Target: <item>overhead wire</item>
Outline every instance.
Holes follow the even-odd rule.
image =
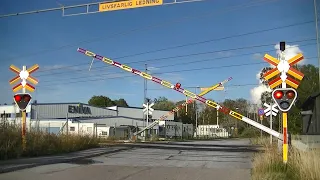
[[[234,57],[239,57],[248,55],[252,55],[252,53],[262,53],[271,52],[275,50],[273,49],[271,50],[257,52],[245,53],[241,54],[237,54],[229,56],[221,57],[206,59],[190,61],[190,62],[177,63],[155,67],[155,68],[172,67],[180,65],[184,65],[193,63],[197,62],[212,61],[218,60],[231,58]],[[79,77],[71,77],[65,78],[69,80],[71,79],[75,79],[92,78],[87,76]],[[61,72],[59,73],[55,73],[37,76],[37,77],[41,77],[45,76],[52,75],[64,74],[66,72]],[[261,47],[273,45],[274,44],[268,44],[266,45],[258,45],[246,47],[246,48]],[[107,73],[101,73],[98,75],[115,75],[119,73],[109,72]],[[309,43],[304,45],[300,45],[300,46],[304,46],[313,45],[316,43],[314,41],[313,43]],[[216,52],[230,51],[230,50],[232,49],[227,49],[229,50],[215,51]],[[298,40],[300,41],[291,41],[294,42],[302,42],[302,40]],[[62,81],[60,80],[64,78],[60,78],[56,81]],[[232,50],[236,50],[239,48],[233,48]],[[43,81],[46,82],[54,82],[52,81]],[[241,47],[238,49],[242,49],[245,47]],[[189,57],[189,55],[187,55],[184,57]],[[101,68],[105,67],[109,67],[107,66],[104,66]],[[84,71],[82,70],[77,70],[80,71]],[[290,47],[288,48],[292,48],[294,47]],[[87,72],[87,69],[86,70]]]
[[[93,81],[91,82],[98,81],[106,80],[117,79],[123,79],[131,77],[135,77],[137,75],[130,74],[132,75],[126,75],[118,77],[112,77],[108,78],[100,77],[96,78],[92,79],[79,80],[75,81],[65,82],[62,84],[71,84],[84,82],[88,82]],[[260,62],[258,63],[253,63],[239,64],[226,66],[220,67],[222,66],[208,67],[205,69],[209,69],[222,68],[231,67],[237,67],[247,65],[247,66],[249,65],[264,64],[268,64],[264,62]],[[49,86],[49,83],[47,86],[45,85],[40,85],[36,87],[47,87],[48,87],[56,85],[63,85],[60,83],[52,84],[51,82]],[[176,71],[166,71],[168,72],[157,73],[153,73],[153,75],[158,75],[170,73],[174,72]],[[186,71],[191,71],[194,69],[189,69]],[[193,70],[202,70],[197,68]],[[182,72],[183,70],[179,71]]]
[[[158,75],[171,73],[178,72],[196,71],[203,70],[211,69],[236,67],[244,66],[248,66],[262,64],[269,64],[266,62],[259,62],[255,63],[248,63],[238,64],[219,66],[207,67],[201,68],[185,69],[181,70],[169,71],[158,73],[152,73],[152,75]],[[94,81],[106,80],[115,79],[123,79],[136,76],[137,75],[123,75],[125,76],[107,78],[101,77],[93,79],[86,79],[89,77],[81,78],[73,78],[76,79],[84,79],[86,80],[78,81],[80,80],[75,81],[65,82],[64,83],[68,84],[72,84],[76,83]],[[47,86],[57,85],[59,85],[62,83],[52,84],[52,81],[46,81],[51,83]],[[99,74],[99,76],[108,75],[110,75],[110,74]],[[312,59],[317,57],[312,57],[314,58],[309,58],[307,59]],[[46,87],[42,85],[41,85],[40,87]],[[111,75],[115,75],[116,74],[112,74]]]
[[[275,43],[267,43],[269,44],[264,44],[256,45],[241,47],[231,48],[219,50],[211,51],[207,51],[203,52],[186,54],[182,55],[171,56],[167,57],[155,58],[145,60],[133,61],[129,63],[126,63],[127,65],[141,63],[146,63],[155,61],[172,59],[177,58],[187,57],[201,55],[217,53],[233,51],[240,50],[256,48],[275,45],[273,44]],[[69,71],[65,71],[63,72],[59,72],[36,75],[39,77],[54,75],[70,73],[74,73]],[[316,40],[315,38],[310,38],[308,39],[299,40],[293,41],[288,41],[288,43],[299,43],[307,41]],[[90,69],[102,69],[111,68],[108,66],[99,66],[101,67],[96,67]],[[87,69],[82,69],[84,70],[73,70],[79,72],[83,71],[87,71]],[[164,66],[162,67],[166,67],[168,66]],[[85,64],[88,65],[88,63]],[[202,61],[197,61],[200,62]]]
[[[276,30],[290,27],[308,24],[313,22],[315,21],[303,21],[305,22],[291,24],[283,26],[280,26],[272,28],[265,29],[257,31],[249,32],[237,35],[223,37],[221,38],[216,38],[208,40],[191,43],[183,44],[181,45],[168,47],[160,49],[143,52],[138,53],[124,56],[117,57],[113,58],[115,60],[142,55],[152,53],[159,52],[167,50],[170,50],[178,48],[196,45],[212,42],[217,41],[229,39],[233,38],[246,36],[261,33]],[[88,65],[88,63],[81,63],[79,64],[75,64],[68,66],[54,68],[42,70],[39,70],[39,72],[44,72],[61,69],[66,69],[72,67],[80,66],[84,65]],[[139,63],[143,63],[148,61],[149,60],[145,60],[141,61],[135,61],[126,63],[126,64]],[[311,40],[315,40],[315,38],[313,39],[309,39]],[[157,60],[156,58],[154,61]]]
[[[78,41],[80,42],[65,45],[55,48],[51,48],[31,53],[23,55],[21,55],[18,57],[9,58],[8,60],[12,60],[21,58],[22,57],[27,58],[25,57],[30,57],[38,55],[42,55],[42,54],[55,51],[73,47],[78,46],[81,44],[86,44],[94,42],[100,41],[107,38],[115,38],[120,36],[121,35],[128,35],[135,32],[145,30],[161,27],[170,24],[175,24],[194,19],[202,18],[213,15],[226,13],[227,12],[237,10],[244,8],[253,7],[258,5],[262,5],[264,3],[269,3],[275,1],[280,1],[278,0],[262,0],[258,1],[254,0],[253,2],[245,3],[244,3],[220,10],[220,11],[212,13],[213,12],[207,13],[209,12],[201,14],[203,15],[197,16],[187,16],[182,18],[178,18],[171,21],[166,21],[162,23],[155,24],[146,26],[145,27],[132,29],[125,31],[116,33],[112,35],[107,37],[103,36],[98,37],[88,40]],[[61,67],[59,68],[55,68],[58,69],[62,69],[65,67]],[[41,73],[41,70],[37,71]]]

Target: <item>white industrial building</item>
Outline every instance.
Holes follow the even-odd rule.
[[[219,127],[219,125],[198,125],[197,129],[196,127],[196,131],[194,135],[194,136],[201,137],[229,137],[229,132],[224,128]]]
[[[26,109],[27,116],[26,121],[26,126],[28,131],[31,129],[35,129],[52,133],[85,134],[94,135],[102,137],[108,137],[113,136],[126,138],[129,137],[131,132],[134,132],[146,126],[145,116],[142,109],[137,107],[116,107],[118,106],[104,108],[94,107],[87,104],[77,103],[39,103],[33,102]],[[172,114],[167,119],[164,124],[161,121],[160,125],[153,126],[153,132],[159,134],[160,127],[166,126],[166,136],[182,136],[181,128],[188,128],[187,133],[182,135],[187,136],[192,135],[193,129],[193,125],[182,125],[182,123],[174,122],[174,115]],[[16,105],[2,105],[0,108],[1,120],[13,124],[21,125],[21,113],[19,109]],[[149,117],[149,122],[159,119],[162,115],[167,114],[169,111],[154,110],[150,119]],[[174,134],[170,127],[173,125],[177,127]]]

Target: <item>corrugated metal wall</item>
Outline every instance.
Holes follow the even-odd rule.
[[[143,109],[141,108],[132,108],[118,107],[119,116],[125,116],[134,118],[138,118],[142,119],[143,117]],[[154,110],[152,113],[152,119],[158,119],[162,116],[167,114],[170,111],[166,111]],[[174,115],[172,114],[166,119],[169,120],[174,120]]]
[[[82,120],[79,121],[83,122],[91,122],[101,124],[105,124],[107,126],[118,126],[122,125],[135,126],[141,127],[144,126],[144,122],[142,120],[132,119],[124,117],[112,117],[108,118],[94,119]]]
[[[68,113],[68,106],[70,105],[73,106],[77,106],[80,104],[78,103],[71,103],[69,104],[65,103],[57,104],[32,104],[31,109],[32,107],[32,116],[31,114],[32,119],[40,119],[61,118],[66,118],[67,114],[67,112],[69,118],[75,117],[79,117],[106,116],[116,116],[117,112],[115,111],[101,108],[89,106],[90,105],[83,104],[83,107],[89,107],[91,111],[91,114]]]

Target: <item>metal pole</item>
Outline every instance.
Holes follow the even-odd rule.
[[[216,113],[217,117],[217,128],[219,124],[218,125],[219,121],[219,111],[217,109]]]
[[[146,116],[147,122],[147,128],[149,123],[149,121],[148,123],[149,119],[149,102],[147,99],[147,118]],[[149,134],[149,129],[147,129],[146,131],[147,133],[147,137]]]
[[[319,70],[319,90],[320,88],[320,54],[319,50],[320,52],[319,41],[319,33],[318,24],[318,20],[317,7],[316,0],[314,0],[314,3],[315,17],[316,33],[317,49],[318,60]]]
[[[143,103],[146,103],[147,91],[147,81],[148,80],[144,79],[144,98]],[[145,126],[145,122],[146,120],[144,115],[145,115],[143,112],[143,126]],[[145,73],[147,73],[147,64],[145,64]]]
[[[262,136],[262,130],[260,130],[261,138]],[[261,123],[262,126],[262,119],[260,119]]]
[[[287,136],[287,113],[285,112],[283,112],[283,161],[286,165],[287,162],[288,156],[288,151]]]
[[[187,117],[187,108],[188,104],[185,105],[185,110],[186,110],[185,114]],[[188,100],[188,99],[187,95],[186,98],[186,104]]]
[[[24,152],[26,149],[26,110],[25,110],[23,111],[22,112],[22,146]]]
[[[22,143],[23,151],[27,150],[26,149],[26,110],[25,110],[23,111],[22,112],[22,142],[23,144]],[[22,89],[23,94],[24,93],[26,93],[26,90],[24,86]],[[27,67],[25,66],[23,66],[23,71],[26,71],[27,69]],[[25,82],[25,80],[23,80],[22,83],[23,85]]]
[[[197,107],[197,101],[194,101],[195,117],[196,121],[196,129],[198,126],[198,120]],[[197,94],[197,90],[195,87],[195,94]],[[196,132],[196,137],[198,137],[197,133]]]
[[[286,165],[288,157],[288,152],[287,135],[287,130],[288,132],[287,125],[287,114],[288,113],[284,112],[283,111],[282,116],[283,122],[282,120],[283,128],[283,161]],[[284,50],[280,52],[280,61],[286,61],[285,59],[285,55]],[[282,82],[282,88],[286,88],[286,83],[284,82]],[[286,75],[286,72],[282,71],[281,74],[282,75]]]
[[[272,115],[273,117],[272,113],[272,109],[271,108],[270,121],[270,129],[272,129],[272,122],[273,124],[272,119]],[[271,146],[272,144],[273,139],[272,141],[272,135],[270,135],[270,142]],[[272,107],[273,103],[272,104],[271,102],[270,107]]]
[[[66,121],[67,131],[66,132],[68,138],[69,127],[68,124],[68,112],[66,115]]]

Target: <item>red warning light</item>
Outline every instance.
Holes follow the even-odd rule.
[[[283,92],[281,91],[277,91],[274,93],[274,97],[277,99],[281,99],[283,96]]]
[[[292,91],[288,91],[286,94],[286,95],[289,99],[293,99],[295,97],[295,93]]]
[[[20,95],[15,95],[14,98],[16,102],[20,102],[22,98],[21,97]]]
[[[181,85],[180,83],[176,83],[175,87],[177,88],[175,89],[180,89]]]

